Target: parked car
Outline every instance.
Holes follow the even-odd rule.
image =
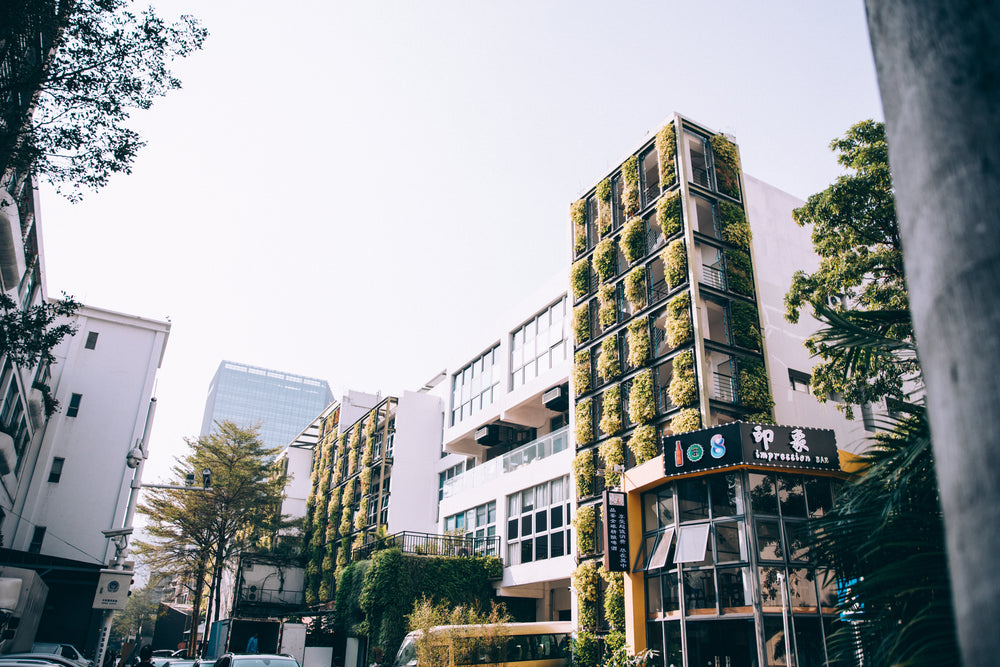
[[[164,649],[161,649],[152,651],[152,657],[180,658],[182,658],[185,652],[183,649],[176,650]]]
[[[214,667],[299,667],[297,660],[292,656],[288,655],[270,654],[249,654],[227,653],[222,656],[215,661]]]
[[[72,644],[52,643],[39,643],[35,642],[32,647],[31,654],[40,654],[57,655],[73,662],[80,667],[94,667],[93,661],[86,659]]]
[[[38,667],[78,667],[78,663],[66,659],[54,654],[17,653],[0,655],[0,660],[15,662],[20,662]]]

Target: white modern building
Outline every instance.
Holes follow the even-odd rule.
[[[16,493],[13,516],[8,517],[4,532],[12,549],[105,565],[115,552],[101,531],[122,526],[133,471],[126,466],[126,456],[142,438],[171,324],[83,305],[75,318],[76,334],[63,340],[54,351],[55,359],[48,384],[60,408],[50,418],[36,456],[24,464]]]

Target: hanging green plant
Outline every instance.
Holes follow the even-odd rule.
[[[629,393],[629,420],[635,424],[645,424],[652,420],[656,414],[653,387],[653,376],[651,370],[646,370],[641,372],[633,378]]]
[[[594,494],[594,490],[595,468],[592,450],[586,450],[578,453],[573,461],[573,470],[577,493],[577,498],[585,498]]]
[[[645,266],[639,265],[632,269],[626,276],[624,284],[626,297],[635,310],[640,310],[646,307],[647,303],[647,293],[646,270]]]
[[[675,191],[662,196],[657,204],[657,218],[660,225],[664,238],[668,239],[682,230],[682,213],[681,200],[679,191]]]
[[[685,291],[677,295],[668,302],[665,326],[667,343],[670,347],[674,348],[691,340],[693,336],[693,327],[690,309],[690,293]]]
[[[675,155],[676,147],[676,135],[674,125],[671,123],[666,125],[658,132],[655,143],[659,161],[660,182],[661,188],[666,189],[673,185],[676,179]]]
[[[575,344],[579,345],[586,342],[591,337],[590,324],[590,316],[589,303],[584,303],[575,307],[573,311],[573,327]]]
[[[610,238],[605,238],[596,245],[593,257],[594,268],[595,272],[601,281],[604,282],[614,277],[616,272],[615,261],[616,250],[614,241]]]
[[[769,387],[767,375],[763,363],[758,359],[741,358],[738,363],[739,373],[739,399],[741,404],[749,410],[770,416],[775,405]]]
[[[571,219],[573,224],[574,236],[574,251],[578,255],[586,251],[587,247],[586,216],[586,199],[581,199],[571,205]]]
[[[739,176],[740,167],[738,150],[735,145],[722,135],[714,135],[710,140],[714,158],[718,188],[720,192],[735,199],[740,199]]]
[[[751,262],[748,254],[740,250],[732,249],[726,249],[724,252],[726,264],[727,284],[729,290],[735,293],[750,297],[754,296]]]
[[[636,217],[632,217],[624,225],[619,242],[621,251],[627,262],[632,263],[636,261],[642,257],[644,253],[644,243],[645,233],[644,224],[642,218]]]
[[[735,345],[761,352],[762,339],[757,308],[752,304],[739,300],[732,300],[730,308],[732,319],[732,328]]]
[[[574,374],[573,375],[574,395],[581,395],[590,391],[592,382],[591,357],[590,349],[580,351],[575,354]]]
[[[620,385],[614,385],[605,391],[602,398],[602,413],[599,423],[599,427],[602,432],[608,435],[614,435],[620,432],[623,427],[623,417],[621,403],[621,392]]]
[[[615,630],[625,630],[625,600],[623,580],[623,572],[609,572],[601,569],[601,575],[606,583],[604,594],[604,614],[606,622]]]
[[[598,216],[597,225],[602,236],[611,231],[613,224],[613,219],[611,207],[611,201],[612,191],[611,184],[609,179],[604,179],[597,186],[596,191],[598,202]]]
[[[773,414],[770,412],[759,412],[745,415],[741,418],[743,421],[762,424],[776,424]]]
[[[627,362],[630,368],[634,369],[640,367],[646,363],[649,357],[650,351],[650,339],[648,321],[646,317],[638,317],[629,322],[627,329],[627,345],[628,349]]]
[[[337,564],[339,568],[347,565],[350,559],[349,538],[343,537],[340,542],[337,557]]]
[[[668,389],[668,394],[674,406],[681,407],[688,407],[696,404],[698,396],[696,375],[694,371],[694,358],[693,351],[687,350],[677,355],[673,360],[671,380]]]
[[[627,444],[634,455],[637,465],[641,464],[653,458],[659,454],[659,449],[656,436],[656,427],[649,425],[642,425],[635,429]]]
[[[354,530],[362,530],[367,524],[367,520],[369,505],[369,500],[367,497],[363,497],[360,502],[358,510],[354,518]]]
[[[364,531],[360,531],[355,537],[352,543],[352,550],[361,549],[364,545],[366,536]]]
[[[348,476],[353,475],[357,470],[360,430],[356,425],[352,430],[349,437],[348,452]]]
[[[670,421],[670,430],[674,435],[678,434],[693,431],[701,428],[701,418],[700,411],[696,408],[684,408]]]
[[[369,439],[375,430],[377,416],[375,410],[371,410],[368,414],[363,426],[363,431],[362,435],[365,440]]]
[[[320,602],[322,603],[329,602],[331,593],[329,582],[325,579],[323,579],[320,584],[318,597]],[[324,570],[332,569],[332,567],[328,568],[325,567],[325,560],[324,563]]]
[[[578,555],[589,554],[593,553],[596,549],[597,545],[596,534],[596,519],[597,509],[595,505],[588,505],[579,507],[573,520],[572,524],[576,532],[576,551]]]
[[[329,531],[327,535],[327,540],[335,539],[336,523],[340,519],[341,505],[341,495],[338,489],[333,491],[330,498],[327,508],[327,514],[329,523],[329,527],[333,532],[332,536]]]
[[[341,502],[342,511],[341,520],[339,526],[339,531],[341,536],[346,536],[351,532],[352,520],[353,484],[350,483],[344,486]]]
[[[614,326],[617,319],[616,289],[614,285],[605,284],[598,287],[598,318],[602,331]]]
[[[614,466],[625,466],[624,444],[622,439],[618,437],[614,437],[603,442],[599,447],[599,453],[604,465],[604,470],[605,486],[610,488],[619,486],[621,476],[620,473],[614,472]]]
[[[584,258],[573,263],[571,269],[570,278],[574,300],[578,300],[589,292],[590,288],[590,263],[588,259]]]
[[[685,244],[683,239],[678,238],[668,244],[664,250],[661,256],[664,266],[665,279],[671,289],[679,286],[688,280],[688,266],[686,249]]]
[[[720,218],[722,238],[726,241],[743,250],[749,252],[752,239],[751,229],[743,210],[740,206],[723,200],[719,205]]]
[[[600,585],[599,565],[597,561],[587,561],[579,565],[572,575],[572,585],[577,595],[578,623],[581,628],[598,629],[598,604]]]
[[[587,398],[577,402],[575,408],[575,435],[577,445],[585,445],[593,440],[594,436],[593,429],[593,408],[592,399]]]
[[[622,169],[622,175],[624,184],[622,196],[623,203],[626,216],[631,216],[639,210],[640,204],[638,163],[637,156],[631,156],[624,163]]]
[[[597,363],[597,369],[598,377],[604,381],[609,381],[619,376],[621,372],[621,368],[618,351],[617,334],[612,334],[601,341],[600,347],[601,351]]]

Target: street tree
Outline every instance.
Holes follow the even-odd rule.
[[[820,259],[819,269],[811,273],[798,271],[785,298],[787,320],[798,322],[802,308],[842,310],[851,318],[865,318],[864,313],[873,311],[897,313],[901,316],[882,321],[887,328],[881,332],[886,338],[909,343],[913,341],[903,263],[884,127],[882,123],[866,120],[851,127],[844,136],[831,142],[831,149],[838,153],[838,162],[849,170],[822,192],[813,195],[792,214],[800,226],[811,226],[814,250]],[[822,402],[834,395],[843,399],[837,407],[853,418],[853,406],[886,400],[905,401],[920,367],[915,354],[861,357],[853,359],[853,366],[849,368],[848,348],[833,345],[816,335],[806,340],[807,349],[821,360],[813,369],[811,384],[814,393]]]
[[[61,194],[74,201],[82,197],[82,190],[104,187],[113,173],[130,173],[137,154],[146,142],[128,124],[132,111],[149,108],[155,99],[182,85],[169,68],[172,62],[202,48],[207,32],[196,19],[186,15],[171,23],[161,17],[150,7],[137,13],[131,9],[132,0],[11,0],[0,5],[0,44],[7,43],[8,74],[0,78],[0,99],[20,101],[4,108],[0,124],[0,172],[35,173],[46,178]],[[40,58],[29,50],[42,38],[42,52]]]
[[[53,363],[52,349],[66,336],[74,334],[76,330],[71,322],[55,323],[59,318],[73,316],[81,305],[72,298],[64,294],[61,300],[45,301],[22,309],[13,296],[5,292],[0,292],[0,356],[7,355],[12,362],[24,367],[32,367],[40,363]]]
[[[839,603],[846,622],[833,638],[830,656],[852,662],[860,650],[871,664],[935,665],[948,662],[957,652],[951,592],[931,437],[921,395],[903,393],[909,388],[922,386],[922,374],[914,340],[888,169],[883,126],[867,120],[852,127],[844,138],[833,142],[832,147],[841,152],[841,162],[855,170],[856,176],[843,177],[796,212],[797,220],[814,224],[813,241],[822,263],[817,273],[797,274],[786,300],[791,320],[806,303],[826,326],[809,339],[807,347],[821,359],[814,371],[814,387],[821,392],[840,392],[848,401],[869,402],[896,397],[901,416],[883,421],[883,429],[860,458],[861,471],[842,487],[833,510],[814,523],[813,559],[846,583]],[[844,295],[839,305],[831,305],[828,296]]]
[[[204,579],[209,583],[209,609],[213,609],[217,621],[220,606],[222,573],[238,553],[259,544],[263,537],[272,535],[285,525],[279,512],[286,476],[275,469],[271,462],[278,451],[265,446],[259,436],[259,426],[244,428],[228,421],[221,421],[211,434],[187,441],[191,452],[174,465],[174,473],[181,478],[190,471],[211,470],[212,482],[211,491],[162,489],[154,490],[138,508],[151,518],[147,531],[152,540],[138,544],[138,551],[143,558],[156,567],[195,573],[196,599]],[[210,611],[205,620],[213,620]]]
[[[111,641],[123,642],[131,637],[139,637],[145,635],[152,635],[154,625],[156,621],[159,602],[156,587],[152,580],[140,589],[131,591],[124,610],[114,615],[111,630]]]

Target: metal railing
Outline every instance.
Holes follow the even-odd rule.
[[[377,540],[353,550],[351,557],[352,562],[369,559],[374,552],[385,549],[398,548],[404,553],[420,555],[466,557],[487,555],[500,557],[500,539],[498,535],[482,537],[432,534],[404,531]]]
[[[717,373],[713,373],[714,378],[713,387],[713,398],[732,403],[736,403],[736,384],[735,379],[731,376]]]
[[[709,286],[722,290],[726,290],[725,272],[717,265],[706,265],[702,264],[702,277],[701,282]]]
[[[239,602],[243,604],[284,605],[299,605],[303,604],[304,598],[304,591],[300,590],[275,589],[271,588],[261,588],[255,585],[245,585],[240,588]]]
[[[569,427],[567,426],[550,433],[450,479],[445,482],[442,488],[442,498],[448,498],[473,488],[477,488],[490,481],[498,478],[503,475],[567,449],[569,445]]]

